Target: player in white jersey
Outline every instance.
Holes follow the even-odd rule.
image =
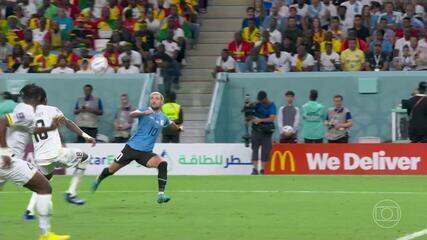
[[[39,240],[66,240],[71,238],[67,236],[56,235],[50,231],[51,226],[50,222],[52,209],[52,189],[48,180],[30,163],[15,157],[15,153],[22,155],[23,150],[19,151],[19,146],[29,139],[23,134],[13,134],[14,132],[9,132],[6,141],[6,133],[8,127],[22,133],[30,129],[31,117],[34,112],[36,92],[35,85],[27,85],[20,91],[27,106],[22,105],[13,113],[0,118],[0,189],[7,180],[11,181],[16,184],[27,188],[35,193],[36,197],[36,207],[39,218],[39,225],[41,234]],[[44,131],[49,128],[35,128],[34,132]],[[29,123],[18,128],[17,122]],[[8,148],[8,142],[16,145],[12,149]],[[56,128],[57,121],[54,121],[50,129]]]
[[[54,169],[58,167],[75,167],[75,169],[69,189],[65,194],[65,200],[72,204],[83,205],[85,201],[78,198],[76,193],[79,182],[80,183],[89,160],[89,156],[79,149],[69,148],[63,148],[61,138],[58,129],[54,129],[49,131],[39,133],[33,135],[33,142],[35,157],[35,163],[38,167],[41,173],[51,180]],[[36,106],[34,116],[34,124],[36,128],[48,126],[57,121],[64,125],[70,130],[82,137],[88,142],[91,142],[94,147],[96,140],[85,133],[72,121],[66,118],[62,112],[56,107],[45,105],[47,101],[46,93],[43,88],[39,88],[41,100]],[[34,193],[25,212],[27,216],[33,216],[36,197]]]

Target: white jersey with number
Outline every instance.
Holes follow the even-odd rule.
[[[31,143],[31,135],[33,131],[34,123],[34,110],[33,106],[23,103],[19,103],[14,109],[12,113],[6,114],[5,116],[8,122],[9,127],[7,131],[7,144],[16,158],[22,159],[24,158],[26,146]]]
[[[58,129],[53,130],[39,134],[33,134],[33,140],[35,159],[37,165],[45,165],[50,164],[53,160],[59,156],[62,146],[60,135]],[[63,113],[57,108],[52,106],[42,105],[37,105],[34,118],[34,123],[35,127],[50,127],[54,118],[63,117]]]

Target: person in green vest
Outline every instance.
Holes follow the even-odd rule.
[[[323,143],[323,138],[325,134],[325,128],[324,123],[327,117],[324,105],[318,102],[317,103],[318,94],[318,90],[311,90],[310,92],[309,101],[302,106],[302,111],[303,127],[302,129],[304,141],[306,143]]]
[[[165,115],[179,127],[178,129],[171,127],[164,128],[162,134],[162,143],[179,143],[180,141],[180,133],[182,129],[181,124],[182,126],[183,120],[183,113],[182,109],[180,105],[176,103],[176,93],[174,92],[169,92],[167,97],[166,102],[162,107],[162,110]]]
[[[13,111],[14,109],[17,104],[17,103],[13,98],[12,94],[8,92],[4,92],[0,94],[0,116],[2,116],[8,113],[14,112]]]

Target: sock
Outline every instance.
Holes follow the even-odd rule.
[[[85,169],[76,168],[73,174],[73,175],[69,188],[67,192],[68,193],[72,196],[76,196],[78,184],[80,183],[84,174]]]
[[[165,194],[164,193],[163,191],[159,191],[158,195],[160,196]]]
[[[49,232],[51,227],[50,218],[51,220],[52,204],[52,200],[51,202],[52,195],[50,194],[42,195],[38,194],[37,196],[36,207],[39,219],[39,226],[41,234],[41,235],[46,236]]]
[[[166,161],[162,161],[158,166],[158,182],[159,194],[164,191],[167,181],[167,165],[168,165]]]
[[[105,168],[104,168],[100,175],[99,175],[97,180],[99,183],[109,176],[113,175],[114,174],[110,173],[108,167],[107,167]]]
[[[30,215],[34,215],[37,198],[37,193],[33,192],[27,207],[27,211],[29,211]]]

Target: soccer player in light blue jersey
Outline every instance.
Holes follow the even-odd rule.
[[[161,132],[161,129],[166,126],[171,125],[179,129],[177,125],[166,117],[161,110],[161,108],[164,102],[164,98],[162,94],[158,92],[153,92],[150,96],[150,108],[143,107],[130,113],[130,117],[134,118],[138,118],[138,131],[131,137],[122,151],[111,165],[103,170],[96,180],[92,183],[92,190],[96,191],[102,181],[107,177],[113,174],[123,167],[135,160],[138,163],[148,168],[158,168],[158,188],[159,192],[157,202],[160,203],[165,203],[170,201],[170,197],[166,196],[164,192],[167,181],[167,163],[163,158],[152,152],[157,138]]]

